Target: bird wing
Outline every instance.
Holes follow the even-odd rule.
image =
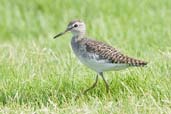
[[[108,60],[108,62],[118,64],[127,64],[131,66],[144,66],[148,63],[137,59],[136,59],[129,57],[123,54],[119,51],[111,46],[107,44],[102,42],[89,39],[85,38],[82,40],[87,40],[83,42],[86,44],[84,44],[86,47],[86,51],[90,53],[92,53],[98,55],[98,59]]]

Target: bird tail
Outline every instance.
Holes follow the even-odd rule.
[[[141,67],[146,66],[148,63],[144,61],[132,58],[130,58],[128,59],[128,63],[130,66]]]

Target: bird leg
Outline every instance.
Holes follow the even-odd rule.
[[[102,78],[105,84],[106,88],[106,91],[108,94],[109,90],[109,86],[103,75],[103,72],[100,72],[99,74]]]
[[[97,73],[96,80],[90,88],[87,89],[82,93],[85,94],[90,90],[94,88],[97,84],[98,80],[98,75]]]

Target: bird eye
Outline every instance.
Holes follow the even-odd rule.
[[[74,27],[78,27],[77,23],[76,25],[75,23]]]

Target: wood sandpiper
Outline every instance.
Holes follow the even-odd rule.
[[[93,70],[97,72],[96,80],[95,81],[91,87],[87,89],[83,92],[84,94],[88,91],[96,86],[98,79],[99,76],[101,76],[105,84],[106,88],[106,92],[110,91],[109,90],[109,86],[103,75],[103,72],[108,71],[115,70],[119,70],[134,66],[138,67],[147,65],[147,62],[132,58],[125,55],[118,51],[118,50],[107,44],[102,42],[93,40],[86,37],[85,35],[86,31],[86,27],[85,23],[79,20],[74,20],[69,23],[66,30],[65,31],[60,33],[53,38],[56,38],[64,34],[69,31],[73,34],[73,36],[71,40],[71,45],[74,52],[76,56],[81,62]]]

